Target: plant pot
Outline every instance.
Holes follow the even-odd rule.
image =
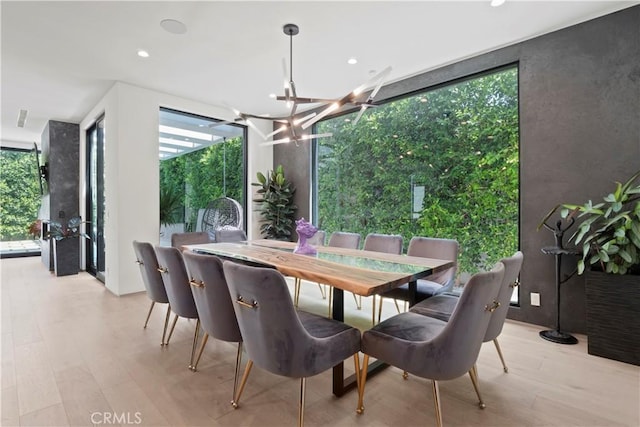
[[[79,243],[79,237],[72,237],[59,240],[53,240],[53,249],[54,253],[53,257],[54,263],[54,269],[56,276],[61,276],[78,274],[79,270],[79,254],[80,250]]]
[[[636,365],[640,365],[640,294],[640,275],[617,275],[594,271],[587,271],[585,275],[586,297],[586,313],[588,344],[588,353],[599,356]]]

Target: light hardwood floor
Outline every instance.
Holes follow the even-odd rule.
[[[168,349],[160,347],[164,310],[156,307],[146,330],[142,328],[150,300],[142,293],[117,298],[88,274],[58,278],[48,272],[38,258],[1,259],[2,425],[121,425],[294,426],[297,418],[298,381],[279,377],[254,368],[237,411],[229,405],[236,346],[210,339],[196,374],[187,369],[194,323],[180,319]],[[504,374],[492,343],[484,344],[478,360],[480,387],[488,408],[479,410],[469,377],[440,383],[444,425],[519,426],[640,426],[640,368],[586,354],[586,338],[581,335],[577,346],[562,346],[538,338],[539,326],[508,321],[500,340],[510,373]],[[355,411],[357,396],[354,391],[338,399],[331,394],[331,371],[307,380],[306,426],[422,426],[435,424],[430,382],[413,376],[403,381],[400,370],[390,368],[367,381],[364,415],[358,416]],[[325,314],[327,306],[315,284],[303,284],[300,306]],[[347,293],[347,321],[366,328],[371,314],[370,299],[363,299],[364,308],[358,312]],[[396,310],[390,302],[383,313],[391,316]]]

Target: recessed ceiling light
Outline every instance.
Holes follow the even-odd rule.
[[[142,49],[138,49],[137,54],[140,57],[144,58],[148,58],[150,56],[148,52],[147,51]]]
[[[187,32],[187,28],[185,24],[177,20],[171,19],[165,19],[160,22],[160,26],[165,30],[170,33],[175,34],[183,34]]]
[[[506,0],[491,0],[491,3],[490,3],[492,7],[496,7],[500,6],[504,4]]]
[[[347,64],[354,65],[358,63],[356,62],[358,62],[356,58],[352,57],[353,58],[349,58],[347,62],[349,63]]]
[[[274,99],[278,96],[274,93],[270,93],[269,96],[270,98]]]

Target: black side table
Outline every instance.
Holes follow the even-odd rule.
[[[563,247],[563,236],[566,230],[572,226],[575,220],[572,218],[566,227],[562,228],[562,221],[559,220],[553,228],[544,223],[543,226],[554,233],[556,245],[542,248],[542,252],[546,254],[555,256],[556,290],[556,300],[557,304],[556,317],[556,329],[540,331],[539,335],[546,340],[562,344],[577,344],[578,340],[573,336],[565,332],[561,332],[560,321],[560,288],[561,284],[567,281],[572,275],[563,281],[561,279],[561,267],[563,255],[576,255],[580,253],[577,249],[567,249]]]

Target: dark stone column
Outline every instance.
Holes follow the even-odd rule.
[[[43,163],[47,168],[48,172],[46,189],[43,197],[39,217],[44,221],[57,221],[65,225],[71,217],[79,215],[79,125],[50,120],[44,128],[41,139],[42,155]],[[76,242],[76,247],[73,253],[67,254],[61,259],[62,251],[58,251],[58,258],[57,262],[59,269],[64,264],[63,270],[69,271],[67,264],[72,265],[77,273],[79,264],[79,244],[78,239],[69,239]],[[42,249],[42,262],[53,271],[55,265],[53,240],[47,243],[43,244],[49,247]]]

